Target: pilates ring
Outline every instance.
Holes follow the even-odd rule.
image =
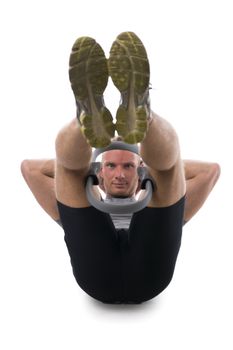
[[[89,172],[86,178],[86,192],[87,198],[90,204],[99,210],[106,213],[116,214],[133,213],[145,208],[151,199],[155,186],[154,182],[148,173],[147,167],[137,167],[138,174],[141,182],[141,189],[145,191],[141,199],[131,203],[106,203],[96,198],[93,192],[93,186],[98,185],[99,181],[97,175],[99,171],[101,166],[101,162],[96,162],[96,158],[101,154],[107,151],[112,150],[126,150],[134,153],[139,154],[138,146],[136,145],[127,144],[121,141],[112,141],[111,144],[104,148],[99,148],[94,150],[92,156],[92,161]]]

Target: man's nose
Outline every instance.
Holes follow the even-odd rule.
[[[115,177],[118,178],[124,178],[125,176],[123,169],[120,167],[118,168],[116,168],[116,170]]]

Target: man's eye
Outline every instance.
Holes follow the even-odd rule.
[[[107,166],[109,168],[114,168],[114,164],[112,163],[108,163]]]

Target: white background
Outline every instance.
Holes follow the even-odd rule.
[[[233,72],[233,53],[232,49],[233,13],[230,0],[195,0],[115,1],[64,1],[2,0],[0,7],[0,96],[1,222],[0,245],[0,347],[5,350],[20,349],[28,350],[119,349],[217,349],[232,349],[233,343],[231,332],[233,308],[232,263],[232,177],[233,169],[232,162]],[[93,36],[105,49],[107,56],[112,42],[119,33],[128,30],[133,31],[140,36],[146,46],[151,65],[152,101],[153,109],[171,122],[179,134],[183,157],[218,162],[222,169],[221,178],[203,208],[184,229],[183,242],[172,283],[158,298],[139,306],[106,306],[92,300],[78,287],[73,277],[63,237],[63,231],[40,208],[25,185],[20,173],[20,162],[25,158],[45,158],[54,157],[54,139],[59,129],[75,116],[75,105],[68,78],[68,62],[71,46],[76,38],[83,35]],[[119,97],[109,82],[106,100],[107,105],[114,113]]]

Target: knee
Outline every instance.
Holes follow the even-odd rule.
[[[219,164],[218,163],[214,163],[213,166],[213,170],[216,180],[217,178],[217,181],[220,176],[221,172],[221,168]]]
[[[56,155],[58,159],[62,157],[62,155],[65,151],[66,146],[67,142],[66,141],[69,133],[67,129],[69,128],[67,127],[63,127],[58,133],[55,140],[55,147]]]
[[[56,137],[55,142],[55,147],[57,163],[58,163],[66,167],[68,167],[67,163],[67,159],[70,159],[66,156],[70,153],[68,148],[69,142],[69,134],[71,137],[72,133],[68,131],[71,131],[71,125],[68,125],[60,130]]]
[[[219,178],[221,173],[221,168],[219,164],[217,163],[211,163],[209,166],[209,170],[207,175],[209,179],[213,184],[214,185],[215,185]]]
[[[27,178],[29,173],[30,173],[31,169],[31,161],[27,159],[26,159],[22,161],[20,167],[21,173],[25,179]]]

